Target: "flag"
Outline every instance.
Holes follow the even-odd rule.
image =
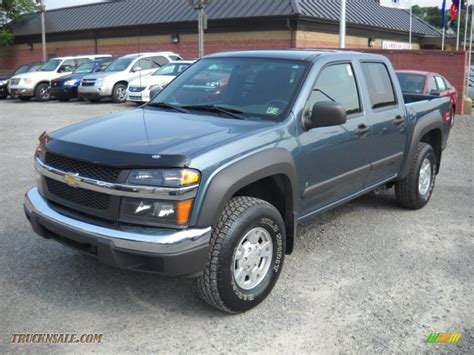
[[[380,0],[380,5],[382,6],[394,8],[405,9],[410,9],[411,5],[411,0]]]
[[[441,20],[442,28],[445,29],[446,27],[446,0],[443,0],[441,11]]]
[[[452,21],[456,20],[458,13],[459,6],[460,4],[460,0],[452,0],[452,3],[450,9],[450,17],[451,21]]]

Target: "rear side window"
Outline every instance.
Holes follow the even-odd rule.
[[[162,66],[168,63],[169,62],[168,59],[163,56],[154,56],[156,57],[152,57],[153,64],[153,68],[157,68]]]
[[[367,87],[372,108],[374,109],[397,105],[396,97],[387,67],[382,63],[362,63],[362,69],[367,83]]]
[[[342,64],[337,64],[324,68],[321,72],[316,82],[308,102],[307,108],[312,109],[313,105],[318,102],[331,101],[341,103],[346,110],[347,114],[351,114],[361,112],[361,108],[357,85],[353,70],[351,65],[347,63]]]
[[[436,82],[434,77],[430,77],[428,84],[428,94],[429,94],[433,91],[437,91],[438,89]]]

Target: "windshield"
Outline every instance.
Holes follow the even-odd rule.
[[[79,74],[88,74],[94,72],[95,67],[95,63],[91,61],[84,63],[77,68],[74,73]]]
[[[35,65],[31,65],[31,66],[28,70],[28,72],[33,72],[38,70],[41,66],[41,64],[33,64]]]
[[[402,90],[402,92],[408,93],[423,94],[426,80],[426,76],[417,74],[401,73],[396,73]]]
[[[192,64],[186,63],[174,63],[172,64],[167,64],[162,67],[156,71],[153,75],[167,75],[176,76],[182,72],[190,66]]]
[[[26,64],[24,65],[22,65],[15,70],[14,75],[16,75],[24,73],[29,72],[30,66],[31,65]]]
[[[39,71],[55,71],[60,64],[61,62],[61,60],[57,59],[52,59],[50,60],[39,68]]]
[[[119,58],[112,62],[104,71],[107,72],[118,72],[126,70],[135,58]]]
[[[200,61],[190,67],[175,79],[151,101],[150,105],[159,103],[187,109],[197,113],[196,107],[214,106],[237,112],[246,118],[262,118],[274,120],[282,118],[286,113],[297,92],[304,77],[308,64],[300,61],[268,59],[232,58],[208,58]]]

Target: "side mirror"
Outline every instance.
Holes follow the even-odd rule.
[[[440,95],[440,91],[436,90],[431,90],[429,94],[433,96],[438,96]]]
[[[132,72],[137,72],[142,70],[142,68],[140,67],[136,67],[132,69]]]
[[[340,125],[346,123],[347,119],[347,114],[345,109],[340,103],[336,102],[325,101],[315,103],[312,109],[311,116],[305,118],[303,122],[303,127],[307,130],[320,127],[327,127]]]

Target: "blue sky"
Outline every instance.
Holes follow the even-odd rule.
[[[89,3],[98,2],[98,0],[45,0],[46,5],[47,9],[51,9],[63,7],[72,6]],[[413,0],[413,5],[418,4],[424,6],[437,6],[441,7],[442,0]],[[450,3],[450,0],[448,0],[447,3]]]

